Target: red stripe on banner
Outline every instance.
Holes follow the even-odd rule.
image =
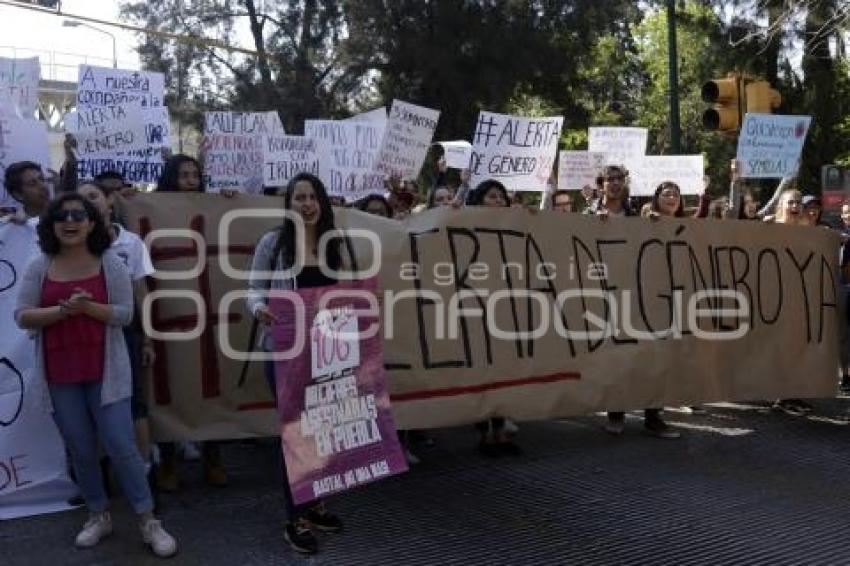
[[[263,401],[259,402],[249,403],[237,406],[237,411],[249,411],[270,409],[274,409],[276,405],[274,401]]]
[[[508,388],[551,383],[562,381],[580,380],[582,375],[578,372],[565,372],[542,376],[485,383],[475,385],[431,390],[424,390],[390,396],[392,401],[410,401],[441,397],[449,397],[489,391]]]

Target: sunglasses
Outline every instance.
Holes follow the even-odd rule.
[[[89,219],[88,213],[84,210],[80,209],[72,209],[68,210],[61,210],[52,214],[52,220],[55,222],[67,222],[65,221],[81,222]]]
[[[618,181],[622,181],[626,178],[625,177],[624,175],[613,175],[611,176],[603,177],[603,181],[608,182]]]

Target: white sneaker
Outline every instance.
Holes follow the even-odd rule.
[[[196,461],[200,459],[201,455],[196,443],[189,441],[185,441],[180,443],[180,448],[182,452],[183,457],[185,461]]]
[[[512,420],[506,418],[504,422],[504,431],[509,434],[516,434],[519,432],[519,428],[517,424]]]
[[[92,513],[75,539],[75,546],[83,548],[89,548],[98,544],[101,539],[112,533],[111,515],[107,512]]]
[[[155,555],[162,557],[169,557],[173,555],[177,552],[177,544],[175,539],[163,529],[159,520],[151,519],[141,525],[141,532],[144,543],[150,546]]]

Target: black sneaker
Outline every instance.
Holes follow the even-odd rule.
[[[318,552],[318,542],[305,521],[300,520],[295,523],[289,522],[286,523],[284,537],[292,549],[303,554],[314,554]]]
[[[844,393],[850,393],[850,375],[843,375],[841,381],[840,386],[840,390]]]
[[[510,441],[500,442],[495,445],[500,453],[501,454],[509,456],[521,456],[523,453],[522,449],[516,444]]]
[[[310,523],[314,527],[320,531],[328,533],[333,533],[341,531],[343,527],[342,521],[336,516],[328,512],[315,509],[311,509],[305,514],[304,519]]]

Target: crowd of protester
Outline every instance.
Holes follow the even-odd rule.
[[[41,252],[25,272],[15,313],[17,324],[35,334],[37,394],[45,409],[52,412],[69,453],[73,474],[90,515],[75,540],[77,547],[92,547],[113,531],[98,445],[102,446],[133,510],[139,515],[142,538],[158,556],[172,556],[178,544],[154,516],[155,492],[179,489],[179,446],[171,442],[152,447],[141,373],[153,363],[154,349],[133,314],[142,293],[140,283],[155,270],[143,241],[120,224],[115,208],[115,195],[132,196],[135,190],[116,172],[104,172],[91,181],[77,182],[72,138],[66,142],[66,162],[52,198],[42,168],[34,162],[18,162],[5,169],[5,188],[21,207],[2,221],[20,223],[38,221],[37,230]],[[820,226],[822,203],[814,194],[801,195],[791,178],[783,179],[763,209],[751,188],[744,187],[733,161],[730,196],[711,200],[705,190],[690,211],[680,188],[675,182],[661,182],[650,199],[635,199],[629,193],[629,174],[624,166],[604,166],[593,186],[570,191],[549,188],[538,205],[524,204],[521,194],[511,195],[498,180],[487,180],[471,188],[469,171],[450,172],[440,157],[431,188],[422,194],[415,182],[394,177],[387,179],[385,190],[348,205],[367,213],[396,220],[436,207],[523,207],[533,212],[541,208],[564,214],[584,213],[602,218],[642,216],[653,222],[666,217],[690,217],[712,220],[759,220],[781,224]],[[315,246],[322,234],[334,229],[334,207],[347,204],[329,195],[321,179],[306,173],[295,176],[286,187],[268,187],[264,194],[283,196],[283,206],[303,218],[306,256],[303,269],[294,277],[265,279],[254,273],[284,271],[293,264],[298,241],[291,220],[262,237],[255,247],[247,306],[259,325],[259,347],[269,349],[264,330],[276,320],[263,299],[265,290],[324,286],[336,283],[319,270],[321,263],[337,270],[343,263],[339,247],[325,246],[320,257]],[[314,553],[319,548],[313,529],[332,533],[342,528],[341,520],[327,511],[321,501],[297,506],[285,481],[282,495],[287,515],[284,538],[297,552]],[[201,162],[186,155],[170,155],[155,190],[161,192],[206,192]],[[476,425],[479,436],[478,449],[484,457],[521,456],[514,422],[495,416]],[[205,479],[210,485],[225,486],[229,482],[218,442],[204,442],[200,447]],[[665,440],[680,437],[664,420],[661,407],[645,408],[644,427],[649,434]],[[845,296],[850,297],[850,279],[844,271],[850,263],[850,203],[840,211],[843,223],[840,259]],[[433,442],[422,431],[402,431],[411,463],[419,459],[410,449]],[[841,362],[842,388],[850,390],[850,332],[846,332]],[[803,400],[778,400],[775,407],[795,416],[812,410]],[[624,433],[625,412],[609,412],[606,430],[615,436]],[[271,393],[276,397],[272,365],[265,369]],[[235,191],[222,191],[222,198],[239,199]]]

